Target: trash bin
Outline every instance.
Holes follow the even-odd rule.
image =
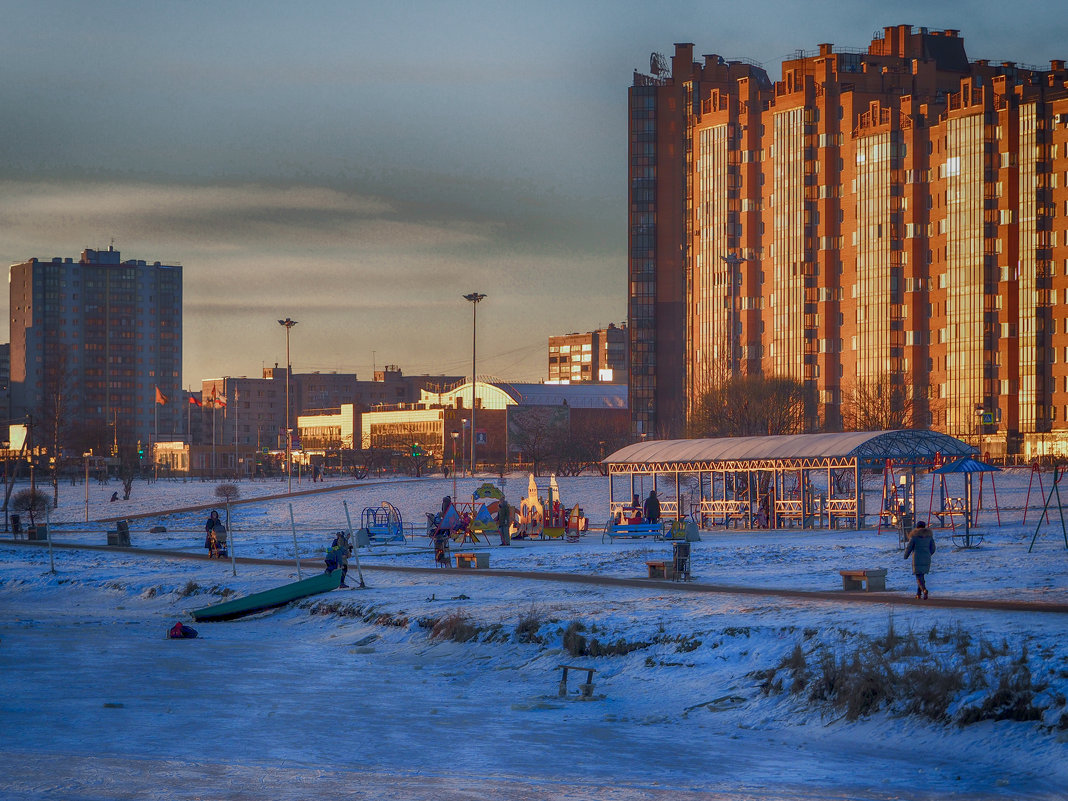
[[[690,580],[690,545],[689,541],[683,540],[673,541],[673,559],[674,573],[673,578],[677,581],[686,581]]]
[[[107,544],[111,546],[131,546],[128,521],[121,520],[116,522],[116,529],[107,531]]]

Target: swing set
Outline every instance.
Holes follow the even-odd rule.
[[[1046,498],[1042,514],[1039,517],[1039,522],[1029,547],[1028,554],[1032,551],[1042,526],[1043,516],[1048,523],[1048,511],[1053,497],[1056,493],[1057,499],[1057,508],[1059,513],[1064,540],[1066,549],[1068,549],[1068,526],[1066,526],[1062,501],[1059,490],[1059,484],[1067,471],[1055,466],[1051,490]],[[1037,464],[1033,466],[1033,473]]]
[[[877,533],[892,528],[898,532],[900,546],[904,547],[908,534],[915,522],[919,504],[917,497],[917,469],[930,472],[931,480],[927,518],[929,525],[936,518],[941,529],[951,528],[954,544],[960,548],[978,547],[983,541],[983,535],[971,530],[978,524],[981,512],[985,509],[985,472],[995,473],[999,468],[969,457],[959,458],[946,462],[937,452],[933,459],[908,462],[885,461],[883,477],[882,502]],[[946,479],[949,474],[964,474],[964,496],[952,496]],[[995,513],[999,526],[1001,521],[995,481],[992,474],[991,483]],[[978,494],[973,493],[973,476],[979,474]],[[958,531],[957,517],[961,518],[962,531]],[[934,502],[937,487],[939,500],[938,507]]]

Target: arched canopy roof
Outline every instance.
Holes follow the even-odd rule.
[[[701,439],[644,441],[627,446],[608,456],[603,462],[609,465],[694,465],[721,462],[824,460],[829,459],[842,460],[856,458],[861,467],[881,466],[885,461],[930,460],[939,454],[944,458],[954,458],[973,455],[975,449],[962,441],[942,433],[925,430],[901,430],[897,431],[853,432]]]
[[[573,408],[627,409],[628,385],[590,384],[539,384],[479,381],[476,385],[477,397],[483,409],[504,409],[510,406],[556,406],[567,405]],[[458,399],[469,407],[471,396],[471,382],[465,382],[443,392],[435,392],[425,389],[421,390],[420,403],[450,406],[455,406]]]

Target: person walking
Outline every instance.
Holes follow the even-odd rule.
[[[212,510],[205,524],[205,529],[206,533],[204,547],[209,550],[209,558],[216,558],[224,555],[222,552],[225,545],[225,527],[222,523],[219,514],[216,510]]]
[[[646,523],[658,523],[661,515],[660,503],[655,490],[651,490],[645,501],[643,510]]]
[[[916,598],[928,599],[928,590],[925,580],[926,573],[930,572],[932,557],[936,549],[934,538],[924,521],[919,521],[909,535],[908,542],[903,558],[907,559],[911,554],[913,559],[913,571],[917,583]]]

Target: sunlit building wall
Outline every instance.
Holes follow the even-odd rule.
[[[759,65],[713,55],[683,66],[693,46],[677,44],[671,75],[647,76],[657,86],[686,84],[692,94],[692,159],[685,155],[684,114],[675,115],[675,149],[657,149],[656,174],[689,162],[692,170],[675,208],[692,208],[691,235],[674,245],[685,264],[654,263],[658,286],[665,270],[686,278],[685,406],[689,411],[707,389],[733,375],[752,373],[795,378],[810,390],[807,417],[812,428],[836,429],[855,420],[858,396],[891,398],[911,425],[930,426],[969,440],[985,452],[1031,454],[1068,451],[1068,349],[1066,218],[1068,214],[1068,76],[1060,59],[1043,68],[968,60],[958,31],[930,31],[905,25],[888,27],[863,50],[824,45],[783,62],[781,80],[771,81]],[[684,228],[661,201],[654,209],[658,252]],[[647,332],[658,338],[665,324],[658,316]],[[652,380],[659,387],[665,376],[657,369]],[[647,344],[659,354],[662,342]]]

